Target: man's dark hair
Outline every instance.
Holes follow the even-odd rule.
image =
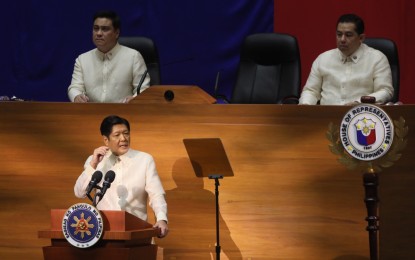
[[[358,16],[354,14],[345,14],[341,16],[340,16],[337,22],[336,27],[337,29],[337,25],[340,23],[351,23],[355,24],[355,30],[357,33],[359,35],[364,33],[364,23],[363,19]]]
[[[105,136],[108,138],[112,131],[113,126],[116,125],[121,124],[126,126],[129,132],[130,130],[130,126],[128,120],[125,119],[115,115],[111,115],[104,118],[104,120],[102,122],[100,127],[101,135]]]
[[[98,11],[98,12],[94,14],[93,21],[94,23],[97,18],[106,18],[112,21],[112,24],[115,30],[117,30],[121,28],[121,22],[119,17],[114,11],[110,11],[104,10],[102,11]]]

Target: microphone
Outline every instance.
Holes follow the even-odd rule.
[[[146,69],[139,82],[137,89],[137,95],[141,94],[140,93],[141,87],[147,75],[148,71],[147,69]]]
[[[90,200],[92,201],[90,194],[92,190],[92,189],[96,188],[98,183],[101,181],[102,177],[103,176],[101,171],[95,171],[92,176],[91,179],[91,180],[87,187],[86,192],[87,195]]]
[[[218,71],[216,77],[214,89],[214,93],[215,97],[219,94],[217,94],[219,79],[220,75],[220,71]]]
[[[226,95],[222,94],[218,94],[218,88],[220,75],[220,71],[218,71],[216,77],[214,88],[214,97],[218,100],[216,101],[217,103],[219,99],[220,101],[221,99],[221,103],[229,104],[231,102],[227,99]]]
[[[102,187],[100,196],[102,200],[102,198],[106,192],[107,189],[110,188],[112,182],[114,181],[115,177],[115,172],[111,170],[109,170],[106,174],[104,178],[103,186]]]
[[[173,100],[174,98],[174,92],[171,90],[166,90],[164,94],[164,96],[165,100],[169,101],[169,102]]]

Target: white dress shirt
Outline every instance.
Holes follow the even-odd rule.
[[[350,57],[345,57],[339,49],[335,49],[327,51],[318,56],[313,63],[310,74],[301,94],[299,103],[304,104],[315,105],[320,100],[320,105],[342,105],[353,102],[360,102],[361,96],[371,96],[375,97],[377,103],[386,103],[393,97],[392,74],[387,58],[383,53],[370,47],[365,44],[362,44]]]
[[[155,163],[151,155],[140,151],[130,149],[127,153],[118,157],[109,152],[105,156],[103,160],[98,165],[96,170],[90,166],[91,156],[86,160],[83,173],[78,178],[74,187],[75,196],[79,198],[86,198],[86,189],[94,172],[97,170],[103,172],[103,178],[99,185],[102,187],[105,175],[110,170],[115,171],[115,178],[110,187],[106,192],[101,201],[98,202],[97,209],[102,210],[124,210],[134,215],[143,220],[147,221],[147,198],[155,214],[157,221],[164,220],[167,222],[167,204],[165,200],[165,192],[163,188],[155,166]]]
[[[75,63],[71,84],[68,88],[68,96],[72,103],[77,95],[86,94],[89,98],[89,102],[100,102],[117,103],[121,102],[128,96],[136,96],[138,85],[146,69],[146,65],[140,53],[133,49],[120,45],[117,43],[115,47],[107,53],[103,53],[96,49],[89,51],[78,56]],[[150,78],[148,73],[139,91],[141,92],[149,87]]]

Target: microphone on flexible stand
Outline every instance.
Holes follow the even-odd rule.
[[[220,74],[220,71],[218,71],[216,77],[214,89],[215,98],[217,95],[217,91]]]
[[[106,192],[107,189],[110,188],[112,182],[114,181],[115,177],[115,172],[111,170],[109,170],[105,175],[103,184],[100,192],[95,195],[93,203],[95,207],[100,201],[101,201]],[[97,198],[99,198],[99,201],[96,201]]]
[[[140,93],[141,88],[144,81],[148,73],[148,70],[146,69],[139,82],[137,89],[137,95],[141,94]]]
[[[220,76],[220,71],[218,71],[216,77],[214,89],[214,96],[217,100],[217,103],[219,99],[220,100],[224,103],[227,104],[225,103],[229,104],[230,102],[225,95],[221,94],[219,94],[217,93],[218,89],[219,80]]]
[[[101,171],[95,171],[92,176],[91,179],[91,180],[87,187],[86,192],[87,197],[92,201],[94,201],[93,200],[90,194],[93,189],[98,187],[97,184],[101,181],[102,177],[103,176]]]
[[[103,197],[105,194],[107,189],[110,188],[112,182],[114,181],[115,177],[115,172],[111,170],[107,172],[105,176],[103,186],[101,190],[101,196]]]

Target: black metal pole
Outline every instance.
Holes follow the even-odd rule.
[[[220,182],[219,184],[219,179],[221,179],[224,177],[221,175],[211,175],[210,174],[209,179],[215,179],[215,198],[216,208],[216,245],[215,249],[216,253],[216,259],[219,260],[220,260],[220,251],[221,253],[220,238],[219,219],[219,188]]]
[[[363,181],[365,189],[365,198],[364,200],[366,205],[367,211],[367,215],[366,220],[368,223],[366,230],[368,231],[369,235],[370,260],[378,260],[378,232],[379,228],[378,221],[379,221],[378,214],[378,204],[379,200],[378,195],[378,175],[375,173],[365,173],[363,176]]]
[[[216,241],[217,239],[216,248],[216,259],[219,260],[220,260],[220,255],[221,249],[220,245],[219,226],[219,205],[218,201],[219,197],[219,191],[218,186],[220,185],[219,182],[218,178],[215,178],[215,188],[216,206]]]

